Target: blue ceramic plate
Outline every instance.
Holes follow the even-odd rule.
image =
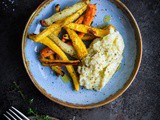
[[[117,0],[91,0],[91,3],[96,4],[98,9],[97,14],[92,25],[96,27],[101,26],[105,24],[103,20],[106,15],[111,16],[111,21],[107,24],[113,24],[123,37],[124,38],[125,46],[123,57],[123,61],[120,69],[112,78],[109,82],[102,90],[98,92],[91,90],[81,89],[77,92],[73,90],[72,82],[66,84],[58,77],[55,74],[50,68],[42,66],[38,58],[40,50],[45,47],[43,45],[34,42],[27,38],[27,34],[33,33],[38,25],[40,20],[47,18],[53,14],[53,10],[55,5],[59,3],[63,10],[66,6],[70,6],[78,2],[80,0],[47,0],[42,3],[32,15],[29,20],[24,31],[23,39],[22,44],[22,51],[24,63],[28,73],[31,79],[37,88],[47,97],[53,101],[58,103],[62,105],[74,108],[85,109],[89,108],[98,107],[108,103],[112,101],[118,97],[129,87],[136,75],[138,71],[140,65],[142,53],[142,44],[141,35],[137,24],[134,18],[130,12],[123,3]]]

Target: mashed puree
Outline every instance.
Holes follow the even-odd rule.
[[[113,32],[106,36],[102,38],[98,38],[93,41],[88,50],[88,54],[82,61],[82,65],[78,67],[78,72],[80,75],[80,85],[85,87],[87,89],[101,90],[108,82],[117,70],[122,61],[123,56],[122,56],[124,48],[124,44],[123,39],[119,32],[117,31],[113,31]]]

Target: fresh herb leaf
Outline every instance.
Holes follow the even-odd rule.
[[[32,97],[32,99],[28,99],[24,94],[23,92],[17,83],[16,83],[14,80],[13,85],[14,90],[18,91],[23,99],[28,105],[27,115],[28,113],[28,115],[32,115],[35,116],[36,120],[51,120],[48,115],[42,116],[37,114],[39,113],[34,109],[32,108],[32,104],[34,100]]]
[[[21,97],[25,100],[26,98],[22,91],[16,82],[14,80],[13,84],[15,89],[20,93]]]
[[[33,115],[34,113],[33,109],[31,108],[29,108],[27,114],[29,115]]]
[[[47,114],[46,117],[45,115],[43,119],[46,120],[51,120]]]

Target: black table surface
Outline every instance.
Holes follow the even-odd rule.
[[[159,70],[160,64],[160,0],[122,0],[123,3],[128,7],[135,17],[140,27],[143,39],[143,58],[141,66],[138,74],[135,80],[126,92],[120,97],[111,103],[102,107],[94,109],[86,110],[82,110],[72,109],[62,106],[51,101],[41,94],[35,87],[28,76],[25,69],[22,61],[21,50],[21,46],[22,36],[25,25],[33,11],[37,8],[39,4],[45,0],[0,0],[0,115],[2,115],[11,105],[16,107],[24,113],[27,113],[28,105],[22,98],[19,92],[12,86],[14,81],[20,88],[24,95],[29,98],[33,99],[32,107],[40,114],[48,115],[56,117],[63,120],[75,119],[76,120],[131,120],[156,120],[160,119],[160,74]]]

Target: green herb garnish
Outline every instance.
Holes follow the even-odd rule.
[[[17,84],[14,80],[13,85],[14,90],[18,91],[23,99],[26,103],[28,106],[27,114],[31,116],[35,116],[35,120],[51,120],[51,118],[47,115],[39,115],[37,111],[32,107],[32,104],[34,101],[33,97],[32,99],[27,98],[27,96],[25,96],[22,90],[18,84]]]

